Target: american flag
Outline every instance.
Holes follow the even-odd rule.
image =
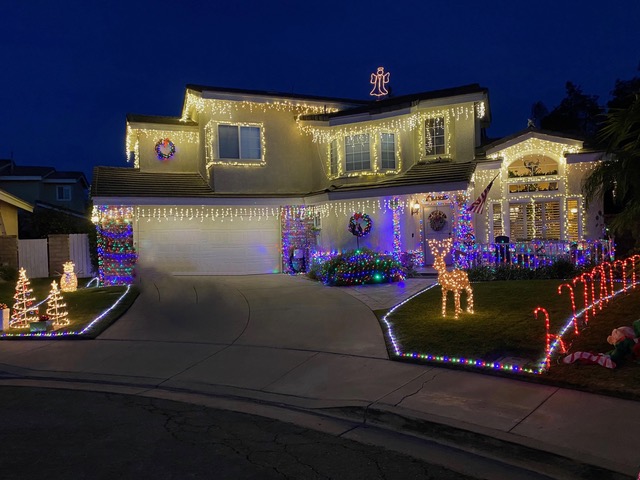
[[[487,186],[477,199],[467,208],[467,211],[479,214],[483,213],[484,208],[488,194],[494,182],[499,174],[494,177],[494,178]]]

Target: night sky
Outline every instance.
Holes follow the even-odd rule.
[[[390,72],[395,96],[475,83],[489,88],[493,122],[488,135],[496,138],[525,128],[532,104],[541,99],[550,109],[563,98],[565,81],[571,80],[606,104],[616,79],[628,79],[638,74],[640,58],[640,1],[628,0],[606,2],[563,0],[530,2],[514,1],[325,1],[139,1],[74,1],[0,0],[0,56],[3,65],[0,84],[0,158],[12,158],[20,165],[47,165],[62,170],[82,170],[89,176],[94,165],[127,166],[124,151],[125,117],[127,113],[179,116],[187,83],[360,99],[369,98],[369,76],[380,65]]]

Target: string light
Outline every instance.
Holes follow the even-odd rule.
[[[9,324],[10,328],[28,328],[31,322],[38,321],[38,306],[34,304],[36,300],[34,296],[32,296],[33,290],[30,286],[30,281],[27,276],[25,268],[20,268],[19,273],[19,277],[15,289],[13,310]]]
[[[0,337],[5,338],[5,337],[10,338],[58,337],[75,337],[86,334],[91,330],[96,327],[103,318],[115,308],[117,307],[130,291],[132,285],[127,285],[124,292],[119,297],[112,305],[95,318],[84,328],[80,332],[74,331],[66,331],[58,332],[60,331],[45,332],[47,331],[24,333],[4,333],[0,334]]]
[[[572,315],[574,327],[574,331],[575,335],[579,335],[578,320],[577,322],[576,309],[574,291],[571,285],[567,283],[564,283],[558,286],[558,294],[561,295],[563,287],[565,287],[568,289],[570,296],[572,311]]]
[[[125,285],[133,282],[134,268],[137,258],[133,242],[133,228],[132,223],[134,207],[117,207],[106,205],[96,205],[93,210],[92,219],[96,225],[97,235],[98,271],[101,285]]]
[[[589,304],[589,295],[587,278],[591,278],[589,274],[584,273],[579,276],[575,277],[572,281],[574,287],[578,282],[582,282],[583,286],[584,308],[585,316],[584,322],[585,326],[589,324],[589,311],[587,307]],[[574,315],[575,319],[575,304],[573,307]],[[591,301],[594,301],[593,296]],[[591,282],[592,286],[593,288],[593,282]]]
[[[60,280],[60,290],[63,292],[73,292],[77,290],[77,276],[74,270],[74,263],[70,261],[63,264],[63,274]]]
[[[251,167],[262,167],[266,165],[266,141],[264,124],[260,123],[234,122],[232,123],[215,120],[210,120],[205,127],[205,150],[207,173],[210,174],[210,167],[214,165],[238,166]],[[218,128],[219,124],[231,125],[235,126],[254,127],[258,128],[260,133],[260,147],[261,151],[259,159],[240,159],[236,160],[224,159],[220,159],[215,148]]]
[[[551,340],[555,341],[554,342],[554,347],[556,343],[559,345],[562,353],[566,353],[566,347],[562,339],[562,335],[552,334],[550,332],[550,322],[549,315],[546,309],[542,307],[537,307],[533,312],[534,318],[538,319],[538,313],[543,312],[545,320],[546,344],[545,348],[544,369],[548,370],[550,367],[550,361],[552,354],[552,347]]]
[[[434,257],[434,262],[433,266],[438,273],[438,282],[441,286],[442,290],[442,316],[446,317],[446,310],[447,292],[451,290],[454,294],[455,308],[454,318],[458,320],[458,316],[462,311],[460,304],[460,295],[463,288],[466,292],[467,296],[467,313],[474,314],[473,292],[469,280],[467,272],[457,269],[447,272],[444,258],[450,251],[453,243],[451,238],[443,240],[430,239],[428,242],[431,252]]]
[[[384,67],[378,67],[376,72],[371,74],[370,84],[374,85],[370,93],[371,96],[381,97],[389,94],[388,89],[387,91],[386,86],[389,82],[390,76],[389,72],[384,73]]]
[[[398,198],[394,198],[394,204],[392,221],[393,227],[393,254],[397,261],[400,257],[401,251],[401,240],[400,221],[400,217],[401,209],[398,204],[400,203]]]
[[[163,142],[170,137],[175,141],[170,142],[173,146],[169,151],[175,153],[176,146],[174,142],[180,145],[187,144],[197,144],[201,141],[199,131],[172,130],[138,128],[127,124],[125,144],[125,154],[127,161],[131,161],[130,153],[133,153],[134,167],[139,169],[140,165],[140,140],[151,138],[154,144],[153,149],[157,156],[161,156],[158,152],[158,143],[157,138],[161,138]]]
[[[56,281],[54,280],[51,285],[51,288],[48,299],[46,313],[49,318],[55,327],[62,327],[70,324],[67,310]]]

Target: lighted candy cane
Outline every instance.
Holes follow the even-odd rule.
[[[600,275],[600,287],[599,292],[598,307],[601,311],[603,307],[603,301],[607,301],[608,303],[606,274],[602,266],[596,266],[592,271],[591,276],[595,277],[599,271]]]
[[[550,369],[551,345],[551,340],[552,338],[556,339],[559,344],[562,353],[566,353],[566,348],[561,336],[554,334],[550,334],[550,326],[549,315],[546,309],[542,307],[537,307],[533,312],[535,320],[536,318],[537,320],[539,312],[543,312],[545,317],[546,338],[545,361],[545,369]]]
[[[607,268],[603,270],[608,270],[609,278],[610,289],[609,290],[609,296],[612,298],[615,292],[614,285],[613,271],[613,267],[611,263],[609,262],[603,262],[602,266]]]
[[[571,301],[574,329],[575,335],[579,335],[578,323],[576,313],[575,297],[573,288],[569,283],[565,283],[558,286],[558,294],[561,295],[563,287],[568,287]]]
[[[621,267],[622,283],[623,286],[622,291],[625,292],[626,290],[626,261],[618,260],[617,260],[613,262],[613,266],[615,269],[616,265],[620,265]]]
[[[636,284],[636,266],[635,268],[636,259],[640,259],[640,255],[634,255],[631,257],[632,265],[632,288],[636,289],[635,288]]]
[[[578,277],[574,277],[573,281],[574,287],[577,282],[582,282],[583,286],[584,302],[584,308],[585,316],[584,320],[585,326],[589,321],[589,300],[588,285],[586,280],[584,276],[589,274],[583,274]],[[595,306],[591,306],[594,308],[594,316],[595,314]]]

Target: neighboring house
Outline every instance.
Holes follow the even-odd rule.
[[[599,158],[581,154],[581,142],[531,131],[483,147],[490,114],[487,89],[476,85],[460,87],[368,102],[320,97],[188,85],[180,118],[128,115],[126,148],[135,168],[96,167],[92,187],[94,206],[93,220],[99,225],[98,249],[103,283],[119,283],[131,281],[134,265],[181,274],[231,274],[296,272],[314,256],[359,246],[397,254],[408,252],[425,264],[432,263],[425,241],[454,237],[457,262],[468,265],[479,253],[492,251],[494,236],[511,234],[516,239],[554,241],[568,252],[568,240],[594,240],[600,238],[599,226],[585,210],[576,174]],[[545,168],[555,161],[557,172],[543,178],[558,185],[558,194],[542,204],[539,192],[511,192],[511,184],[530,189],[516,162],[530,159]],[[527,214],[535,220],[540,213],[546,221],[535,231],[524,222],[493,221],[516,202],[526,200],[534,207]],[[467,208],[492,179],[493,171],[500,174],[483,215],[469,213]],[[372,227],[370,233],[357,241],[347,228],[355,212],[368,214]],[[558,203],[559,228],[549,218],[553,202]]]
[[[1,189],[0,190],[0,236],[18,236],[18,209],[29,212],[33,212],[34,207],[27,202]]]
[[[86,213],[89,185],[85,175],[81,172],[58,172],[54,167],[31,166],[17,166],[13,160],[0,160],[0,188],[33,204],[40,202],[82,214]]]
[[[33,206],[21,199],[5,191],[0,189],[0,267],[7,266],[14,268],[18,268],[18,252],[17,247],[18,225],[18,211],[23,210],[29,212],[33,212]]]

